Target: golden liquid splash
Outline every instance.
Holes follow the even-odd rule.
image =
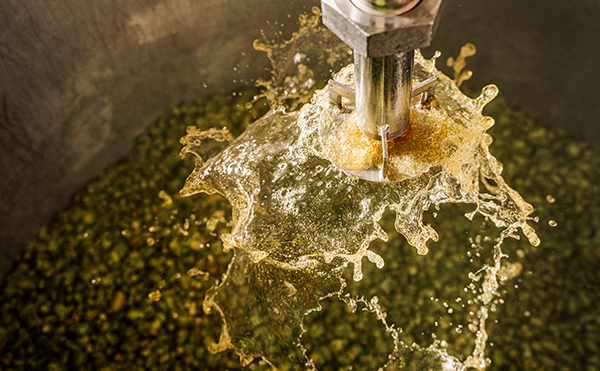
[[[477,51],[475,45],[471,43],[468,43],[462,46],[458,57],[455,60],[452,56],[448,58],[446,64],[449,67],[453,68],[454,74],[454,81],[459,88],[463,82],[469,80],[473,75],[472,71],[465,69],[466,65],[466,58],[475,55]]]
[[[301,342],[303,317],[321,307],[319,301],[334,295],[354,308],[360,303],[383,323],[395,346],[382,369],[419,369],[417,364],[440,370],[485,369],[489,363],[484,353],[488,335],[485,326],[492,300],[498,296],[500,281],[515,270],[503,263],[502,242],[507,237],[517,238],[519,228],[534,247],[540,243],[537,234],[527,223],[533,210],[501,177],[502,166],[489,152],[491,138],[486,132],[495,121],[482,115],[483,108],[499,92],[494,85],[486,86],[478,98],[472,99],[462,94],[456,83],[435,68],[435,59],[427,60],[415,52],[415,81],[421,81],[431,76],[438,77],[434,101],[412,107],[410,130],[390,143],[390,182],[372,182],[349,175],[343,171],[375,166],[381,161],[380,144],[359,134],[353,114],[345,115],[330,104],[326,88],[315,93],[311,101],[298,111],[286,112],[279,101],[267,115],[253,123],[235,140],[224,130],[199,131],[191,127],[182,141],[182,154],[191,153],[197,157],[196,166],[181,192],[185,197],[202,192],[223,194],[232,204],[233,230],[222,237],[224,249],[234,251],[234,257],[223,280],[207,294],[203,306],[206,313],[217,311],[223,318],[221,337],[209,350],[215,352],[233,348],[245,365],[258,356],[276,367],[286,368],[292,364],[304,363],[308,368],[315,369]],[[421,254],[428,253],[427,241],[438,239],[438,232],[422,222],[424,212],[443,203],[464,203],[474,205],[474,210],[465,216],[471,219],[478,213],[503,230],[493,250],[493,263],[471,274],[474,282],[481,282],[480,308],[472,324],[477,334],[473,354],[463,362],[448,353],[437,339],[427,348],[402,343],[399,327],[389,323],[376,298],[352,298],[344,293],[343,271],[352,265],[354,281],[363,279],[362,262],[364,257],[381,269],[385,260],[368,248],[375,239],[387,241],[388,235],[378,224],[386,208],[396,212],[395,228]],[[336,75],[336,81],[353,86],[353,68],[350,64]],[[298,345],[307,359],[290,359]]]
[[[270,80],[257,79],[255,83],[257,87],[264,88],[263,93],[256,96],[253,101],[248,103],[245,107],[250,108],[254,102],[263,97],[267,99],[271,107],[287,107],[293,111],[309,101],[313,93],[317,88],[316,76],[330,75],[330,71],[337,70],[346,65],[353,50],[341,42],[321,22],[321,10],[315,6],[311,10],[312,15],[299,15],[299,30],[293,33],[290,39],[286,40],[276,39],[269,40],[263,32],[263,41],[256,39],[253,44],[255,50],[264,51],[272,66]]]

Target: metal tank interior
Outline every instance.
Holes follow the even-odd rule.
[[[253,0],[235,1],[149,0],[84,2],[67,0],[59,4],[29,0],[9,0],[0,5],[0,288],[4,276],[12,269],[15,258],[47,223],[70,204],[75,193],[125,156],[152,121],[181,102],[233,93],[251,84],[251,79],[268,76],[269,61],[251,46],[263,30],[274,25],[286,36],[297,29],[296,20],[299,14],[321,5],[319,0]],[[467,90],[478,91],[485,85],[495,83],[508,104],[551,130],[563,130],[571,140],[585,142],[596,154],[600,149],[600,107],[597,103],[600,54],[600,4],[592,0],[560,1],[528,1],[434,0],[406,1],[398,0],[389,11],[401,14],[421,5],[436,6],[444,2],[442,16],[433,20],[435,38],[399,47],[391,53],[344,41],[355,50],[355,60],[364,82],[382,72],[376,63],[391,63],[399,71],[412,62],[412,49],[424,47],[422,54],[429,59],[437,49],[444,53],[437,66],[449,56],[454,56],[463,44],[470,41],[477,46],[477,54],[468,61],[474,76],[464,84]],[[372,124],[382,116],[375,108],[363,113],[366,122],[360,127],[365,135],[377,140],[402,134],[406,126],[394,128]],[[395,75],[393,87],[374,87],[361,90],[411,100],[411,95],[406,76]],[[325,16],[333,14],[341,2],[369,8],[367,0],[323,0]],[[407,116],[406,104],[398,100],[389,104],[394,117]],[[585,290],[596,295],[598,279],[586,277]],[[367,179],[385,179],[382,174],[364,174]],[[588,349],[600,348],[597,340],[589,340]],[[597,241],[596,232],[589,232],[588,241]],[[597,312],[596,303],[589,301],[589,310]],[[357,94],[356,99],[373,99],[364,94]],[[574,196],[579,205],[588,205]]]

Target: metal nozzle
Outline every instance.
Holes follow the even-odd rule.
[[[414,60],[414,49],[429,46],[435,32],[444,0],[322,0],[323,23],[354,50],[355,72],[355,90],[330,80],[329,87],[330,100],[334,104],[340,105],[343,97],[353,97],[356,104],[357,127],[368,137],[381,141],[382,147],[382,163],[379,171],[373,167],[369,169],[349,172],[359,177],[370,180],[388,181],[388,141],[400,136],[409,125],[411,97],[419,93],[423,102],[432,94],[435,78],[428,79],[417,86],[412,87],[412,72]]]
[[[355,53],[354,57],[355,63],[355,79],[357,122],[359,128],[365,135],[373,139],[381,140],[381,127],[389,126],[388,140],[394,139],[403,133],[408,126],[410,115],[410,105],[412,82],[412,71],[414,51],[405,53],[399,53],[395,55],[371,58]]]
[[[351,0],[354,5],[363,11],[370,14],[376,14],[380,12],[385,12],[391,14],[399,15],[411,10],[413,8],[421,1],[419,0]]]
[[[414,49],[428,46],[433,38],[444,0],[322,0],[323,22],[339,37],[354,49],[356,103],[358,126],[365,135],[374,139],[381,140],[381,127],[389,126],[388,140],[394,139],[405,131],[409,123]]]

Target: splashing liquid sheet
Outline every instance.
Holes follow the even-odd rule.
[[[233,348],[246,365],[258,356],[279,369],[314,366],[302,344],[303,317],[320,308],[320,300],[334,295],[354,308],[360,305],[377,315],[395,345],[382,369],[446,370],[485,369],[489,362],[484,354],[487,338],[485,326],[491,302],[498,294],[499,281],[506,270],[501,249],[503,238],[517,237],[519,228],[534,246],[539,244],[538,238],[527,222],[533,210],[501,177],[501,166],[488,150],[492,140],[486,132],[494,123],[493,118],[482,116],[482,108],[498,94],[496,86],[488,85],[477,99],[471,99],[462,94],[454,82],[435,68],[433,60],[426,60],[417,52],[415,58],[415,83],[435,75],[438,79],[435,98],[422,106],[413,102],[409,131],[390,143],[390,181],[381,183],[364,180],[347,174],[342,169],[353,170],[379,165],[381,157],[380,143],[361,136],[353,114],[346,114],[330,105],[326,88],[315,93],[311,101],[298,111],[290,112],[279,106],[254,123],[236,140],[225,130],[198,131],[191,126],[182,141],[184,148],[181,154],[191,153],[197,156],[196,166],[180,193],[187,196],[202,192],[223,194],[232,204],[234,228],[230,234],[222,236],[224,249],[234,249],[234,257],[222,282],[211,290],[204,301],[204,311],[217,311],[224,318],[220,341],[210,347],[213,352]],[[363,279],[362,263],[364,256],[379,268],[384,267],[384,259],[368,248],[375,239],[387,241],[388,236],[378,223],[387,208],[396,213],[395,228],[421,254],[428,254],[427,241],[438,239],[438,232],[422,222],[424,212],[443,203],[463,203],[475,205],[468,218],[481,214],[502,230],[493,250],[493,262],[472,274],[474,282],[481,285],[475,344],[473,354],[463,361],[447,353],[437,340],[427,348],[403,343],[400,328],[388,321],[376,298],[353,298],[344,291],[343,270],[353,269],[354,281]],[[335,80],[353,86],[353,65],[341,69]],[[304,359],[290,358],[298,346],[303,350]]]

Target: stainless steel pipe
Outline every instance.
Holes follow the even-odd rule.
[[[397,15],[402,14],[409,11],[415,7],[421,0],[351,0],[354,5],[358,8],[368,13],[376,14],[380,12],[385,12],[391,14]]]
[[[410,117],[410,102],[412,83],[412,73],[414,50],[429,45],[435,33],[444,0],[322,0],[323,22],[328,27],[354,50],[356,95],[357,125],[366,136],[381,141],[381,129],[388,126],[387,139],[391,140],[402,134],[408,126]]]
[[[366,136],[381,141],[381,128],[389,125],[387,139],[391,140],[402,134],[408,126],[410,115],[410,102],[412,83],[412,69],[414,57],[414,51],[387,56],[370,58],[357,53],[354,54],[355,68],[355,77],[357,120],[357,125]]]

